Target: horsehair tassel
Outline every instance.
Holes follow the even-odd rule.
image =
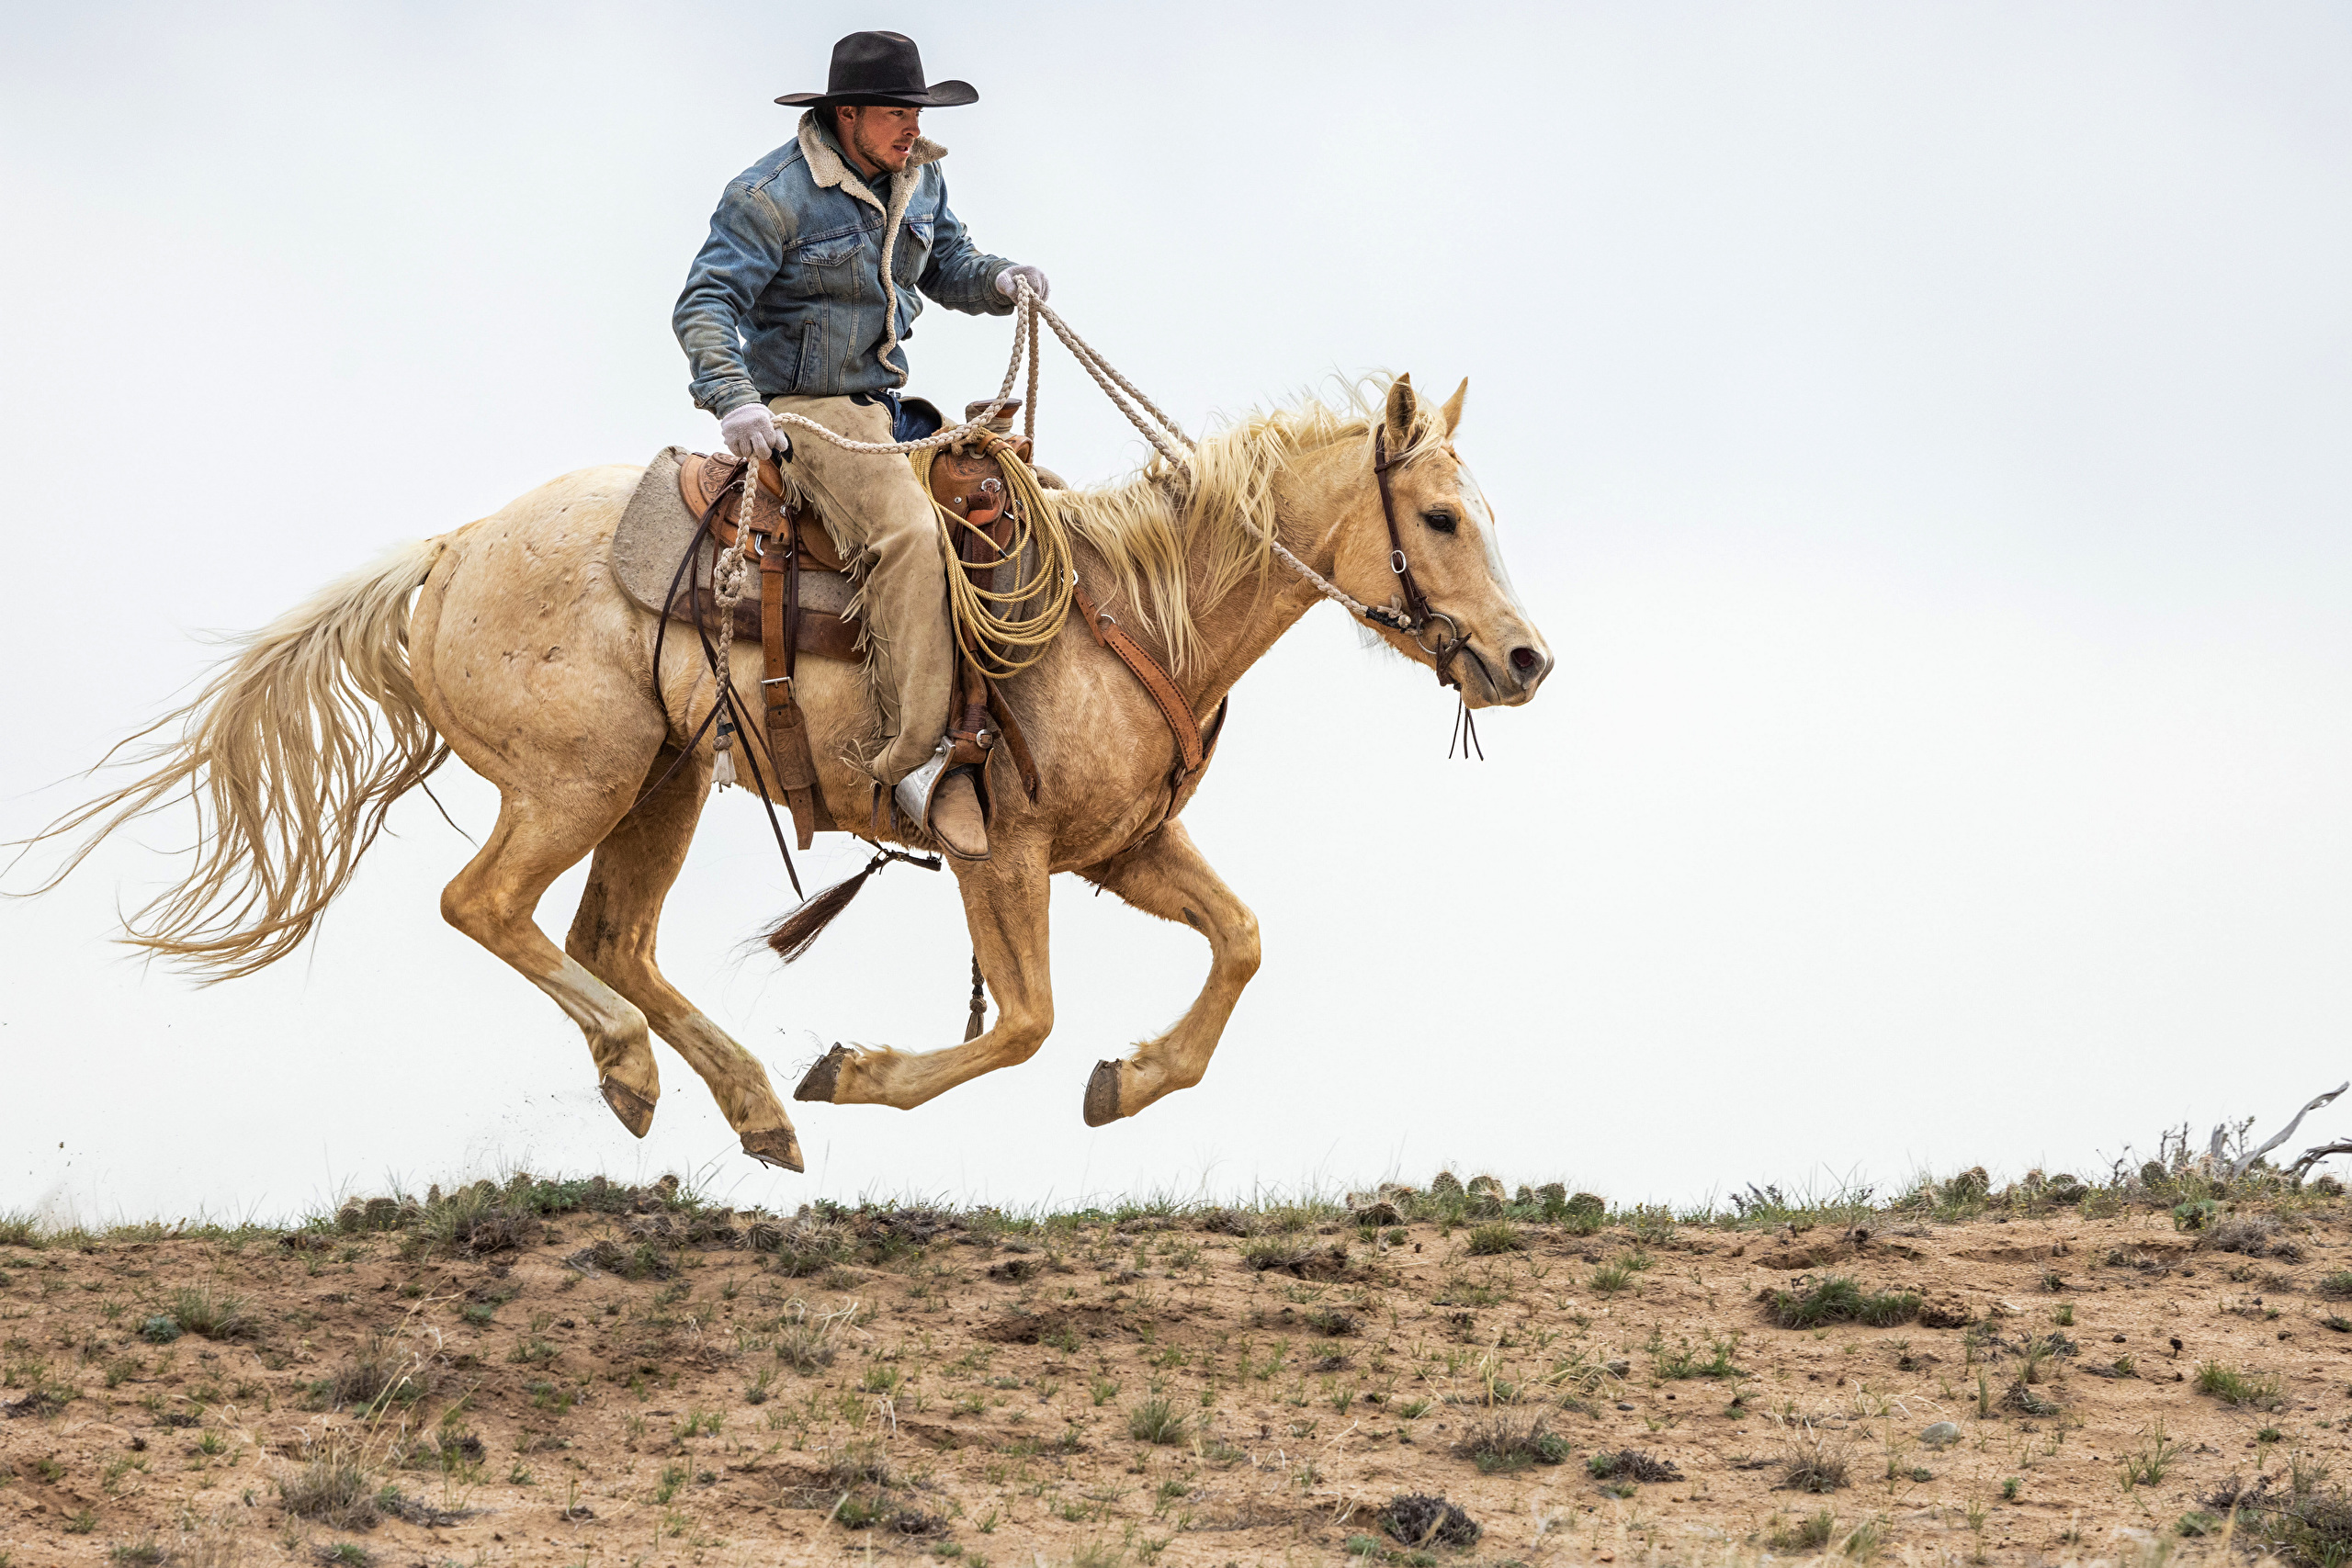
[[[857,896],[866,881],[895,860],[930,870],[940,870],[942,863],[935,857],[923,857],[883,848],[859,872],[806,899],[766,935],[763,941],[787,965],[799,958]]]
[[[804,954],[832,920],[844,911],[866,883],[886,863],[879,855],[860,871],[807,899],[767,935],[766,943],[787,965]]]
[[[972,958],[969,1016],[963,1039],[967,1043],[977,1038],[985,1029],[986,1007],[984,980],[976,952]]]

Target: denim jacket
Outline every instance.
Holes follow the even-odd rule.
[[[767,155],[728,185],[673,313],[673,329],[690,362],[693,400],[717,416],[779,393],[828,396],[891,389],[904,385],[909,368],[902,344],[922,306],[917,292],[967,313],[1008,314],[1014,307],[994,288],[994,277],[1012,263],[977,250],[949,209],[938,143],[918,139],[906,169],[888,178],[887,202],[860,178],[811,113],[803,116],[797,140]],[[887,311],[880,279],[887,265],[893,281]]]

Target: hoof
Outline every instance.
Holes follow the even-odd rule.
[[[654,1102],[639,1095],[613,1077],[607,1077],[600,1080],[599,1090],[605,1102],[623,1124],[634,1136],[641,1139],[648,1134],[655,1109]]]
[[[805,1172],[805,1165],[796,1134],[790,1126],[743,1134],[741,1144],[744,1153],[764,1164],[782,1168],[796,1173]]]
[[[831,1104],[837,1088],[841,1064],[850,1055],[845,1047],[837,1043],[826,1055],[811,1066],[795,1090],[795,1100]]]
[[[1090,1078],[1084,1100],[1083,1114],[1086,1124],[1098,1127],[1119,1119],[1119,1062],[1107,1060],[1099,1062]]]

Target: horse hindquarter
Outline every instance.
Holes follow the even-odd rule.
[[[558,950],[532,917],[554,878],[604,844],[631,810],[674,726],[653,694],[648,619],[625,599],[606,563],[610,536],[641,469],[618,467],[584,470],[554,481],[456,535],[419,597],[412,625],[412,661],[422,707],[458,756],[500,789],[502,807],[490,840],[443,894],[443,915],[546,992],[584,1032],[608,1105],[640,1137],[661,1093],[645,1004],[650,1003],[666,1038],[703,1074],[751,1153],[798,1168],[789,1122],[757,1062],[661,980],[650,955],[659,907],[697,818],[708,763],[695,761],[690,795],[674,781],[655,820],[631,819],[621,858],[668,869],[656,882],[592,874],[591,902],[609,903],[620,880],[630,882],[627,943],[600,943],[575,928],[572,954]],[[697,650],[690,638],[672,638],[664,656],[664,694],[683,715],[692,711]],[[582,956],[607,958],[634,999],[587,966]],[[711,682],[704,673],[698,707],[707,713]]]

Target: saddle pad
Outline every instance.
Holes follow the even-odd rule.
[[[630,599],[650,613],[661,615],[682,558],[699,525],[681,497],[678,476],[681,458],[693,455],[679,446],[662,448],[649,464],[612,537],[609,559],[615,578]],[[799,585],[805,621],[842,617],[851,604],[854,591],[846,575],[839,572],[803,571]],[[749,592],[735,606],[736,635],[756,641],[760,635],[756,570]],[[704,604],[710,604],[710,579],[718,550],[713,541],[704,538],[688,577],[699,585]],[[680,578],[677,600],[671,609],[672,619],[693,622],[689,580]],[[841,658],[829,648],[810,648],[810,637],[803,636],[803,648]],[[833,642],[840,639],[830,628],[810,627]]]

